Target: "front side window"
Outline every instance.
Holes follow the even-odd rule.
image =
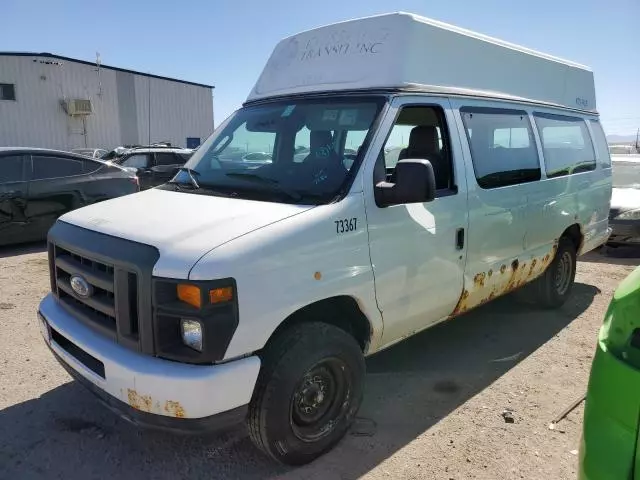
[[[23,156],[17,155],[6,156],[0,157],[0,184],[23,181]]]
[[[452,187],[453,183],[451,155],[448,146],[448,142],[444,141],[443,136],[445,121],[442,109],[435,106],[407,106],[402,108],[390,133],[385,143],[381,157],[378,162],[383,161],[388,181],[394,182],[394,172],[397,162],[404,159],[413,159],[428,160],[432,165],[436,180],[436,186],[438,190],[446,189]]]
[[[33,180],[42,180],[79,175],[83,173],[84,168],[82,160],[78,160],[58,157],[34,155],[33,157]]]
[[[585,121],[581,118],[542,113],[534,113],[535,121],[542,143],[544,159],[548,177],[551,178],[593,170],[596,166],[595,155],[593,147]]]
[[[479,186],[486,189],[494,188],[539,180],[541,176],[540,164],[531,126],[528,115],[525,111],[505,109],[477,107],[463,107],[461,113],[471,152],[472,161],[477,181]]]
[[[124,167],[134,168],[138,169],[139,168],[148,168],[150,165],[150,154],[135,154],[130,156],[123,161],[121,165]]]
[[[340,99],[301,100],[286,102],[276,102],[245,108],[238,111],[196,151],[186,166],[193,171],[179,173],[172,183],[189,184],[189,175],[194,175],[200,188],[197,193],[231,194],[236,197],[292,203],[326,203],[335,198],[346,184],[355,163],[353,151],[348,145],[357,138],[365,140],[385,100],[381,97],[347,97]],[[183,187],[181,191],[194,191]]]

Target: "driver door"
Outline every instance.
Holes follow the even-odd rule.
[[[380,132],[389,132],[386,138],[377,137],[371,147],[377,161],[372,173],[370,165],[364,183],[371,258],[374,271],[376,299],[384,320],[383,345],[389,345],[448,317],[454,312],[462,294],[464,269],[467,249],[465,238],[468,225],[466,179],[461,148],[454,118],[447,98],[403,97],[395,99],[380,128]],[[374,184],[384,177],[391,182],[398,159],[415,158],[416,154],[432,162],[438,181],[436,198],[430,202],[378,207],[374,197]],[[422,132],[430,134],[429,138],[419,137]]]

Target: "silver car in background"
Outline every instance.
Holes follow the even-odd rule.
[[[615,246],[632,244],[640,245],[640,154],[630,155],[611,155],[613,185],[609,221],[612,232],[608,242],[609,246]]]

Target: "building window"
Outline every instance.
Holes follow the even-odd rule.
[[[16,100],[15,93],[15,88],[14,84],[8,84],[0,83],[0,100],[11,100],[15,101]]]
[[[485,189],[501,187],[540,180],[541,176],[541,168],[529,118],[526,111],[494,108],[474,107],[463,107],[461,113],[471,152],[471,156],[478,185]]]

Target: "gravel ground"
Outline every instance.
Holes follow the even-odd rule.
[[[274,465],[254,449],[241,427],[223,435],[193,438],[139,430],[116,417],[73,381],[53,359],[41,339],[35,315],[38,302],[49,290],[45,248],[39,245],[0,251],[0,478],[110,478],[129,479],[225,478],[340,479],[362,478],[445,479],[576,479],[582,412],[582,404],[552,431],[547,427],[556,414],[585,392],[596,334],[615,286],[640,262],[636,259],[604,256],[594,252],[580,261],[574,293],[569,302],[559,311],[539,311],[508,298],[498,300],[467,315],[435,327],[369,359],[366,397],[354,429],[336,449],[311,465],[296,470]],[[503,410],[512,411],[513,423],[504,422]]]

